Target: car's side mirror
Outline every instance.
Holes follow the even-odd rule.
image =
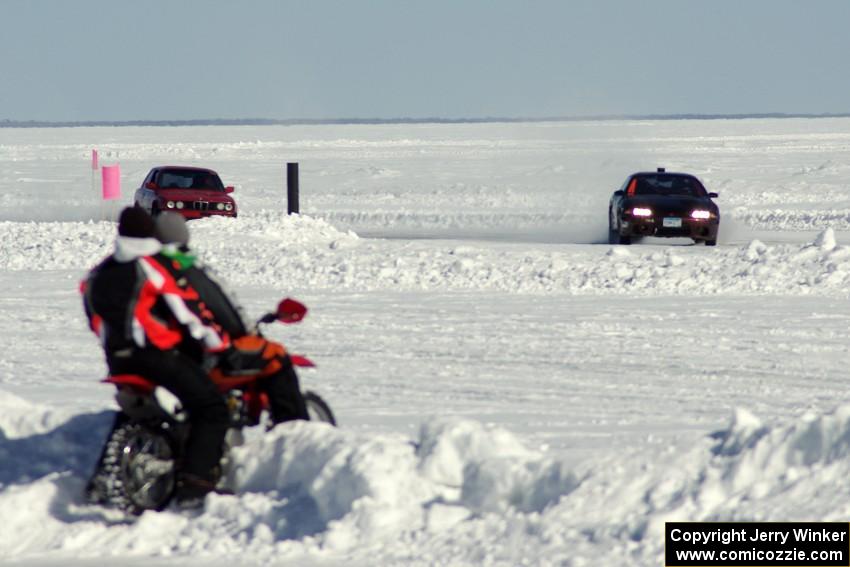
[[[233,186],[226,186],[225,189],[225,193],[233,193],[235,189]]]
[[[709,198],[718,198],[719,196],[719,194],[715,192],[709,192],[708,195]]]
[[[621,190],[616,190],[613,194],[613,196],[618,197],[622,197],[624,194],[625,193]]]
[[[145,188],[151,189],[154,190],[158,189],[158,185],[156,183],[152,182],[149,182],[145,184]]]

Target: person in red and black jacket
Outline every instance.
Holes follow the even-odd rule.
[[[197,340],[186,340],[178,348],[208,368],[213,379],[222,381],[230,377],[253,375],[269,398],[272,425],[293,420],[310,420],[292,361],[284,346],[259,335],[254,327],[246,324],[242,310],[225,288],[188,248],[189,234],[185,220],[181,215],[166,212],[160,214],[155,221],[155,235],[163,244],[162,255],[171,260],[165,264],[180,287],[190,292],[191,296],[187,301],[205,322],[230,338],[232,346],[211,356],[199,349]]]
[[[139,207],[124,208],[119,218],[115,252],[93,269],[81,286],[86,314],[91,328],[99,338],[105,352],[107,366],[111,374],[138,374],[167,389],[177,396],[188,413],[192,425],[176,494],[177,503],[186,507],[202,504],[204,495],[214,489],[228,423],[228,412],[223,398],[202,367],[177,349],[184,335],[188,334],[210,351],[223,351],[230,346],[228,337],[207,324],[190,308],[192,292],[180,288],[164,264],[168,260],[160,254],[161,245],[154,235],[154,220]]]

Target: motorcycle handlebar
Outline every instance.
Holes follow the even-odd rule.
[[[304,304],[296,300],[289,298],[285,298],[278,304],[276,312],[270,312],[265,314],[256,322],[256,328],[261,324],[267,324],[275,321],[279,321],[285,324],[291,324],[299,322],[306,316],[307,308]]]

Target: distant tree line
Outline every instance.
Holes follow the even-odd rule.
[[[850,113],[796,114],[778,113],[724,114],[695,114],[647,115],[601,115],[579,116],[529,117],[434,118],[390,118],[284,119],[251,118],[239,119],[146,120],[109,121],[105,120],[71,121],[16,120],[6,119],[0,120],[0,128],[58,128],[81,127],[173,126],[254,126],[277,125],[289,126],[302,125],[341,125],[424,124],[509,123],[571,122],[588,121],[641,120],[712,120],[735,119],[786,118],[839,118],[850,117]]]

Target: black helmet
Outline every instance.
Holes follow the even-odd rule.
[[[136,206],[123,209],[119,217],[118,224],[118,234],[121,236],[139,238],[146,238],[154,236],[154,222],[151,216],[141,208]]]

